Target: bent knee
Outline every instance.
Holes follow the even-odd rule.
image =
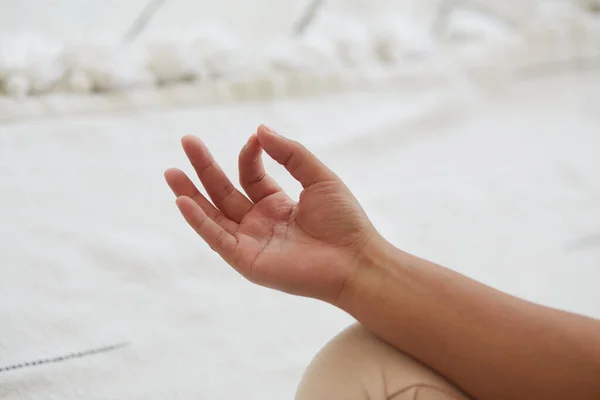
[[[299,386],[295,400],[400,400],[418,398],[422,400],[442,400],[467,399],[458,389],[427,367],[377,338],[359,324],[353,324],[335,337],[320,350],[308,367]]]

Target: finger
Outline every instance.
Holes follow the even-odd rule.
[[[186,196],[181,196],[177,198],[176,203],[181,213],[190,226],[201,236],[204,241],[226,261],[229,262],[232,260],[237,246],[237,242],[236,238],[207,216],[200,206],[190,198]]]
[[[185,173],[178,169],[172,168],[167,170],[164,175],[167,182],[176,197],[187,196],[196,202],[208,216],[210,218],[230,233],[234,233],[237,229],[237,224],[226,217],[217,209],[204,197]]]
[[[217,208],[227,217],[235,222],[239,223],[251,207],[252,203],[241,193],[236,189],[216,162],[202,141],[196,137],[190,136],[185,136],[182,140],[182,145],[186,154],[199,177],[209,196]]]
[[[262,149],[256,135],[253,134],[241,151],[238,159],[240,183],[251,200],[256,203],[265,197],[278,192],[282,190],[280,186],[269,176],[266,174],[262,160]]]
[[[332,180],[336,180],[337,176],[301,144],[280,135],[265,125],[260,125],[257,131],[257,136],[260,144],[267,154],[280,164],[284,166],[293,177],[301,183],[304,189],[318,182]]]

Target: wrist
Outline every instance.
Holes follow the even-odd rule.
[[[356,304],[364,304],[365,300],[378,294],[382,288],[384,284],[395,277],[402,275],[401,271],[409,265],[414,257],[398,249],[377,233],[354,257],[350,270],[350,274],[347,279],[344,286],[332,304],[337,307],[351,314]]]

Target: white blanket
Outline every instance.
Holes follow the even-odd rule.
[[[0,367],[123,342],[128,347],[75,360],[0,373],[0,399],[290,399],[307,362],[330,337],[353,321],[349,316],[327,305],[257,287],[243,280],[203,244],[179,215],[161,173],[170,166],[188,167],[178,141],[183,134],[197,134],[205,140],[226,171],[235,179],[237,152],[258,124],[264,122],[307,145],[346,180],[384,236],[403,249],[440,263],[507,292],[548,305],[600,317],[599,273],[600,249],[600,74],[580,71],[535,78],[458,80],[456,75],[416,87],[410,80],[398,80],[389,90],[260,101],[201,105],[175,89],[122,94],[145,104],[146,96],[161,97],[152,108],[123,107],[122,97],[54,97],[0,103]],[[269,171],[295,196],[300,189],[278,165],[268,161]],[[70,106],[79,111],[107,110],[111,113],[70,113]],[[174,91],[182,95],[171,102]]]
[[[431,91],[410,95],[356,95],[326,97],[316,100],[167,110],[13,123],[0,127],[1,243],[0,260],[0,361],[9,364],[125,341],[131,345],[121,350],[58,364],[0,374],[0,399],[41,398],[48,394],[60,399],[290,398],[306,363],[329,337],[352,321],[348,316],[326,305],[256,287],[244,281],[208,249],[184,223],[162,178],[164,168],[187,165],[178,142],[183,134],[198,134],[206,141],[226,170],[235,176],[237,151],[258,123],[267,122],[309,146],[346,180],[382,232],[399,247],[443,264],[496,287],[529,299],[600,317],[599,275],[600,167],[600,94],[597,76],[558,78],[521,84],[492,97],[479,93],[467,100],[454,92]],[[269,162],[269,170],[294,194],[299,188],[279,167]]]

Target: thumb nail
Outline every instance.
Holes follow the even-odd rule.
[[[262,124],[263,127],[267,132],[277,136],[282,136],[278,133],[272,128],[267,125]]]

